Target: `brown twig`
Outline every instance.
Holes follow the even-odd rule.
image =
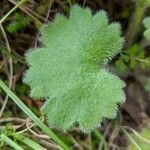
[[[20,118],[12,117],[8,117],[6,118],[0,118],[0,123],[5,122],[13,122],[11,121],[20,122],[25,122],[27,120]]]
[[[11,88],[12,84],[12,79],[13,81],[12,77],[13,79],[13,64],[11,56],[9,59],[9,74],[8,79],[9,77],[9,83],[8,87]],[[11,49],[7,36],[3,27],[1,23],[0,26],[3,36],[5,40],[8,51],[11,52]],[[8,96],[9,98],[8,93],[5,98],[4,102],[0,111],[0,119],[1,117],[3,112],[6,106],[8,101]]]
[[[44,21],[46,19],[41,16],[35,13],[31,10],[28,8],[24,6],[23,6],[19,8],[23,11],[33,19],[38,22],[40,26],[42,25],[41,21],[36,18],[37,16],[39,18]],[[10,0],[8,1],[15,5],[18,3],[13,0]],[[36,17],[34,17],[35,15]],[[33,17],[33,15],[34,15],[34,16]]]

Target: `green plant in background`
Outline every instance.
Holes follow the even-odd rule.
[[[131,134],[131,136],[138,145],[140,146],[141,150],[149,150],[150,146],[150,129],[143,129],[139,136],[135,135],[136,134]],[[131,143],[131,144],[128,149],[129,150],[137,150],[137,146],[136,148],[135,145]]]
[[[145,68],[150,67],[150,57],[147,57],[145,54],[144,50],[142,49],[141,48],[138,44],[135,44],[129,48],[125,51],[122,52],[120,58],[115,62],[116,66],[119,70],[119,71],[123,72],[127,70],[128,69],[130,69],[134,70],[137,66],[141,68],[142,69],[147,69]]]
[[[136,36],[140,29],[142,21],[146,8],[150,6],[150,0],[146,0],[140,1],[142,0],[139,0],[135,1],[135,10],[132,17],[128,28],[127,35],[126,40],[127,38],[126,47],[125,45],[126,50],[122,52],[120,58],[115,62],[116,66],[119,70],[119,71],[123,72],[128,70],[129,69],[133,70],[138,67],[143,68],[141,69],[145,69],[149,67],[150,67],[150,57],[146,56],[146,55],[143,48],[141,48],[141,47],[138,43],[134,43],[137,37],[138,36]],[[146,28],[149,28],[149,20],[148,18],[144,20],[144,24]],[[146,30],[144,33],[144,34],[148,39],[149,30]]]
[[[148,7],[150,6],[150,0],[135,0],[135,9],[131,18],[128,29],[126,39],[127,39],[126,44],[126,46],[125,46],[127,49],[131,47],[132,46],[134,42],[137,37],[138,32],[139,33],[141,25],[142,25],[142,21],[145,11],[147,8]]]
[[[119,70],[119,71],[123,72],[130,68],[130,69],[134,69],[138,66],[139,68],[139,66],[143,69],[145,69],[149,67],[150,67],[150,57],[145,55],[144,49],[142,49],[140,45],[136,43],[134,44],[129,48],[125,51],[122,52],[120,58],[115,62],[116,66]],[[150,17],[148,17],[143,20],[143,24],[146,29],[147,30],[143,33],[145,37],[147,40],[150,40]]]
[[[12,124],[6,124],[4,128],[5,129],[2,129],[0,137],[1,144],[0,145],[0,149],[4,149],[2,148],[6,147],[7,143],[9,145],[11,145],[6,142],[8,139],[8,141],[11,140],[17,145],[18,143],[17,142],[22,140],[21,136],[18,134],[16,134],[15,129],[10,125]]]
[[[15,13],[14,17],[14,21],[10,23],[7,27],[8,28],[6,28],[9,33],[13,33],[16,32],[26,26],[31,22],[31,18],[27,16],[28,17],[25,17],[18,13]]]
[[[125,97],[122,88],[126,85],[118,77],[108,72],[105,68],[105,66],[110,59],[122,49],[123,39],[120,35],[120,26],[118,23],[108,24],[107,16],[105,12],[101,11],[92,16],[91,12],[88,8],[84,9],[78,6],[74,6],[71,10],[69,18],[67,18],[61,14],[57,14],[53,22],[43,27],[41,31],[41,40],[44,46],[42,47],[30,50],[26,55],[27,62],[30,67],[25,76],[23,81],[31,86],[31,96],[35,98],[43,98],[47,100],[43,107],[43,110],[46,115],[49,124],[65,130],[69,129],[74,123],[79,123],[80,128],[87,133],[99,125],[104,117],[113,118],[116,116],[117,104],[124,101]]]
[[[63,148],[65,149],[63,150],[69,150],[69,148],[56,134],[41,121],[27,106],[12,92],[4,83],[0,78],[0,86],[8,95],[21,109],[21,110],[31,118],[37,126],[41,128],[48,136]],[[9,145],[17,147],[16,146],[18,147],[19,146],[15,144],[17,143],[15,143],[4,134],[3,134],[1,130],[0,131],[1,134],[0,135],[1,137],[0,138],[6,141]]]
[[[150,79],[149,77],[146,81],[144,88],[148,91],[150,92]]]
[[[150,17],[146,17],[143,21],[143,24],[146,29],[144,33],[145,38],[148,40],[150,40]],[[150,92],[150,78],[147,78],[146,81],[145,86],[144,86],[146,90]],[[149,60],[149,65],[150,63],[150,58]]]
[[[47,150],[44,148],[35,141],[32,141],[34,140],[28,138],[28,137],[22,135],[16,132],[14,128],[9,124],[7,124],[3,130],[1,135],[0,136],[0,141],[1,141],[0,145],[0,149],[6,148],[6,146],[9,146],[17,150],[23,150],[23,148],[28,149],[32,148],[34,150]],[[19,146],[21,145],[22,147]]]

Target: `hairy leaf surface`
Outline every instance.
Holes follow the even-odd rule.
[[[44,26],[41,31],[41,41],[44,45],[42,47],[33,49],[28,52],[26,56],[27,61],[30,66],[25,75],[24,81],[31,86],[31,96],[35,98],[44,98],[47,100],[43,106],[43,110],[46,115],[49,124],[65,130],[69,129],[74,123],[79,123],[80,128],[84,131],[87,132],[99,125],[104,117],[111,118],[115,116],[117,108],[117,104],[124,101],[125,97],[122,88],[124,87],[124,83],[117,77],[108,72],[105,68],[106,63],[119,52],[122,47],[123,39],[120,35],[120,27],[118,23],[109,24],[106,13],[103,11],[99,11],[93,16],[88,8],[84,9],[78,6],[73,6],[71,10],[69,18],[67,18],[61,14],[57,14],[53,22]]]
[[[149,41],[150,39],[150,17],[146,17],[143,21],[144,27],[145,25],[146,31],[145,30],[144,35]]]

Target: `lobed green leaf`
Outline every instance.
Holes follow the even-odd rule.
[[[66,130],[76,123],[79,123],[80,128],[84,131],[88,132],[95,127],[99,125],[104,117],[109,118],[115,117],[117,108],[117,104],[124,101],[125,97],[122,88],[126,85],[119,78],[105,70],[105,66],[109,60],[110,60],[122,49],[123,39],[120,35],[120,25],[117,23],[109,24],[106,13],[103,11],[99,11],[93,16],[89,8],[82,8],[76,5],[72,7],[69,18],[67,18],[61,14],[57,14],[53,22],[43,26],[41,30],[41,37],[40,39],[43,44],[43,47],[30,50],[25,56],[30,67],[25,74],[24,81],[31,86],[31,96],[35,98],[45,98],[46,102],[42,108],[47,117],[47,120],[50,125],[58,127],[64,130]]]

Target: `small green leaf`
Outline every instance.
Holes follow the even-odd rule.
[[[148,29],[144,32],[144,36],[149,40],[150,40],[150,29]]]
[[[147,17],[143,20],[143,24],[145,28],[150,29],[150,17]]]
[[[137,57],[141,59],[144,59],[145,58],[145,54],[144,51],[141,51],[138,55]]]
[[[131,60],[130,63],[130,68],[133,69],[136,67],[137,63],[137,61],[135,60]]]
[[[22,28],[28,25],[31,21],[30,17],[25,17],[19,14],[20,13],[15,13],[14,17],[14,21],[10,23],[7,27],[7,31],[10,33],[14,33],[21,29]]]
[[[149,41],[150,39],[150,17],[146,17],[143,21],[143,25],[145,26],[146,30],[144,33],[144,35]]]
[[[128,63],[130,59],[131,58],[127,55],[122,55],[122,57],[121,57],[124,62]]]
[[[116,61],[116,67],[122,72],[126,70],[127,68],[126,64],[124,63],[122,59],[120,59]]]
[[[140,48],[139,45],[135,44],[126,51],[129,53],[130,57],[135,56],[137,56],[139,52]]]

